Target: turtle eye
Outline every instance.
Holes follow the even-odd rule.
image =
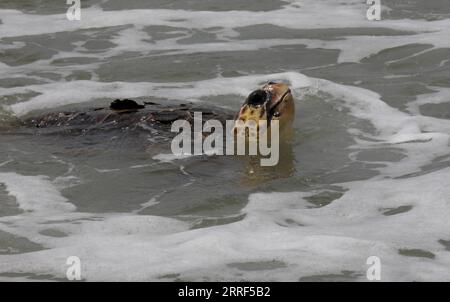
[[[270,81],[266,84],[271,85],[277,84],[275,83],[276,82]]]
[[[255,107],[263,105],[268,100],[270,96],[268,92],[260,89],[261,90],[256,90],[251,93],[248,97],[246,102],[248,105],[255,106]]]

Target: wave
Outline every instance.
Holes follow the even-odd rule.
[[[316,207],[310,199],[328,191],[324,187],[312,191],[257,193],[250,194],[247,205],[239,212],[244,218],[236,222],[197,229],[190,223],[171,218],[133,214],[79,213],[49,178],[41,176],[28,176],[15,173],[0,173],[0,183],[4,184],[8,193],[16,198],[19,207],[27,212],[13,216],[0,217],[0,230],[31,240],[48,248],[38,252],[10,255],[0,255],[0,277],[8,272],[25,271],[31,274],[62,276],[66,257],[76,255],[82,259],[83,277],[87,280],[229,280],[294,281],[334,274],[339,275],[349,271],[351,280],[365,280],[366,260],[369,256],[379,256],[383,264],[383,281],[423,281],[448,280],[449,254],[442,242],[448,241],[449,216],[448,198],[450,191],[448,184],[450,169],[443,167],[423,172],[424,166],[450,154],[449,145],[450,124],[448,120],[423,116],[418,113],[407,113],[389,106],[375,93],[365,89],[313,78],[295,72],[213,79],[204,82],[171,84],[168,88],[163,84],[121,83],[117,91],[126,90],[173,97],[199,98],[204,96],[242,94],[268,78],[289,81],[296,95],[319,95],[334,106],[344,106],[354,118],[369,122],[373,127],[371,131],[361,128],[347,129],[354,140],[353,150],[376,150],[381,147],[394,147],[406,155],[398,161],[385,163],[379,168],[380,174],[365,180],[334,183],[344,190],[332,203]],[[82,82],[96,87],[98,93],[111,90],[109,84]],[[56,237],[41,235],[50,229],[59,231],[62,236]],[[43,89],[44,98],[52,102],[51,90]],[[24,108],[43,107],[46,103],[28,103]]]

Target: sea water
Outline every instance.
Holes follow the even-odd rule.
[[[177,157],[170,152],[170,141],[163,137],[154,145],[155,133],[142,128],[139,134],[125,131],[120,136],[96,135],[85,137],[58,135],[0,134],[0,280],[65,280],[68,256],[80,258],[81,279],[91,281],[226,281],[366,281],[367,259],[373,255],[381,259],[381,281],[450,281],[450,7],[446,1],[382,1],[381,21],[368,21],[365,1],[354,0],[252,1],[150,1],[82,0],[81,21],[68,21],[65,1],[0,1],[0,126],[10,125],[14,120],[56,110],[77,110],[106,104],[116,98],[133,98],[139,101],[176,101],[204,103],[236,111],[249,93],[269,80],[289,83],[297,105],[293,141],[280,146],[280,163],[274,167],[261,167],[249,158],[210,155]]]

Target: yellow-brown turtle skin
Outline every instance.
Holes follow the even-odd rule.
[[[283,83],[278,83],[270,82],[253,92],[249,96],[245,102],[241,107],[236,118],[236,121],[240,120],[244,122],[251,120],[255,121],[257,124],[260,120],[264,120],[268,122],[268,127],[270,127],[271,121],[278,120],[280,132],[282,133],[290,129],[295,117],[295,106],[293,97],[289,86]],[[258,99],[263,97],[267,99],[258,101]]]

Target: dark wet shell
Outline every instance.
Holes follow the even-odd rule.
[[[23,120],[22,125],[28,129],[38,129],[44,133],[56,133],[54,132],[73,133],[99,131],[107,131],[128,129],[136,129],[144,125],[151,127],[170,131],[170,125],[177,120],[185,120],[192,123],[195,112],[202,112],[203,122],[211,119],[215,119],[225,123],[225,120],[233,120],[233,112],[224,109],[192,104],[181,104],[169,106],[155,104],[153,105],[145,105],[143,109],[133,110],[111,110],[108,108],[95,108],[84,111],[76,112],[54,112]]]
[[[189,120],[192,118],[188,110],[166,110],[166,111],[162,111],[156,112],[153,113],[153,119],[158,122],[161,123],[166,124],[170,124],[175,121],[181,119],[190,121]]]

